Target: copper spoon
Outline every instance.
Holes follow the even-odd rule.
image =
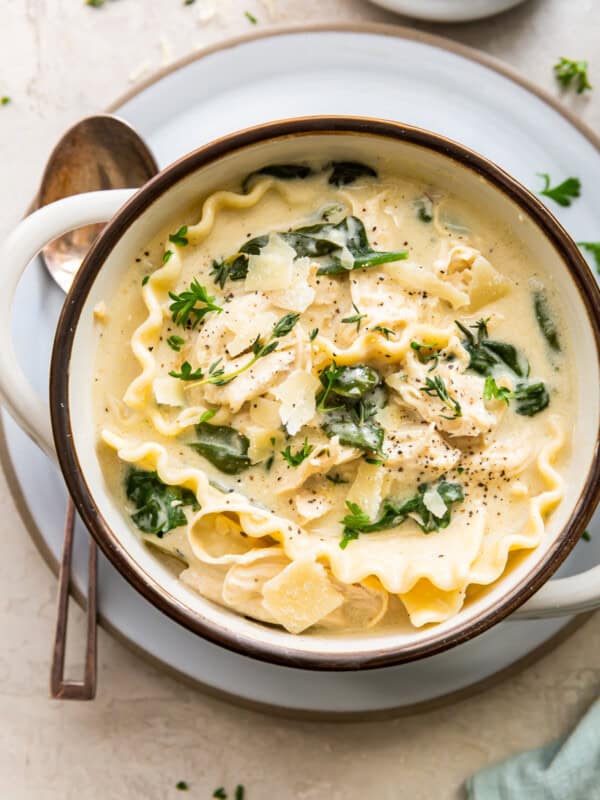
[[[52,151],[46,166],[38,193],[31,210],[68,196],[95,190],[140,187],[159,171],[152,153],[136,132],[125,122],[109,115],[98,115],[85,118],[67,131]],[[84,680],[67,680],[64,676],[64,668],[68,619],[68,611],[75,515],[73,501],[69,496],[65,520],[63,550],[60,567],[57,618],[53,649],[50,685],[51,697],[63,699],[94,699],[96,688],[97,547],[90,538],[88,569],[87,638]],[[67,292],[84,257],[104,225],[98,224],[77,229],[55,240],[42,250],[41,257],[50,274],[63,291]]]

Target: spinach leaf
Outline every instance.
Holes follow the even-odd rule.
[[[248,456],[249,439],[232,427],[212,425],[207,422],[202,422],[195,426],[198,441],[189,444],[193,449],[209,461],[222,472],[229,475],[238,474],[250,466],[250,460]]]
[[[302,227],[295,230],[281,232],[277,234],[296,251],[296,257],[308,257],[318,261],[319,267],[317,274],[343,274],[354,269],[365,268],[393,261],[406,259],[408,251],[386,252],[372,251],[363,223],[357,217],[348,216],[337,223],[324,222]],[[258,255],[263,247],[267,245],[270,234],[263,234],[249,240],[239,247],[238,252],[225,259],[214,261],[211,273],[215,282],[223,288],[227,279],[242,280],[246,277],[248,268],[248,259],[250,255]],[[341,262],[345,247],[352,258],[352,263],[347,266]]]
[[[550,400],[548,392],[543,382],[531,383],[524,382],[517,384],[512,396],[516,403],[516,413],[526,416],[532,416],[544,410],[549,404]]]
[[[337,186],[337,187],[351,184],[361,177],[378,177],[376,170],[371,167],[358,162],[340,161],[340,162],[331,162],[332,172],[328,180],[329,184]]]
[[[247,194],[252,180],[255,176],[264,175],[274,177],[281,180],[305,179],[313,173],[309,166],[301,164],[275,164],[271,165],[267,165],[249,174],[244,180],[242,184],[242,191]]]
[[[487,321],[482,319],[472,326],[477,332],[476,336],[471,329],[456,321],[458,327],[465,336],[462,344],[469,354],[470,358],[469,368],[484,376],[491,375],[496,366],[505,366],[516,375],[523,378],[528,377],[530,369],[528,361],[514,346],[504,342],[488,339]]]
[[[534,310],[538,325],[542,333],[552,350],[560,352],[561,348],[556,325],[551,315],[548,301],[546,293],[541,290],[536,290],[533,295]]]
[[[344,407],[327,412],[322,427],[328,437],[338,436],[340,443],[350,447],[354,447],[362,450],[375,452],[383,456],[382,448],[384,437],[384,430],[374,419],[369,418],[363,406],[362,413],[360,408]]]
[[[421,484],[414,496],[399,504],[390,500],[384,501],[379,515],[375,520],[371,521],[368,515],[357,504],[346,501],[346,505],[350,513],[343,518],[343,536],[339,546],[344,550],[349,541],[359,538],[359,534],[367,534],[396,527],[407,519],[410,515],[417,523],[424,533],[428,533],[446,528],[450,523],[453,504],[464,501],[464,494],[462,486],[458,483],[442,480],[436,486],[432,487],[443,500],[445,507],[445,511],[442,516],[437,516],[425,505],[425,495],[430,488],[428,484]]]
[[[340,397],[355,399],[359,399],[381,383],[381,378],[377,371],[366,365],[359,365],[343,367],[338,367],[331,365],[330,367],[322,371],[319,377],[323,386]],[[332,372],[331,366],[335,367]]]
[[[191,490],[178,486],[168,485],[161,481],[156,472],[131,468],[127,474],[125,482],[126,497],[136,506],[136,511],[130,516],[139,529],[146,533],[151,533],[161,538],[171,530],[185,524],[187,519],[182,507],[189,506],[195,511],[200,508],[195,495]]]

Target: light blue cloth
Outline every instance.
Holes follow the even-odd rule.
[[[468,800],[600,800],[600,698],[592,706],[573,731],[564,738],[535,750],[522,753],[494,766],[482,770],[466,781]]]

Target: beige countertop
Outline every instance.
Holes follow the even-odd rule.
[[[271,718],[211,699],[159,672],[101,630],[99,634],[99,692],[94,703],[51,702],[47,692],[49,659],[55,612],[56,581],[27,535],[5,481],[0,474],[3,552],[0,569],[0,797],[15,800],[210,798],[216,786],[245,783],[248,800],[310,800],[314,798],[444,800],[461,796],[461,783],[472,771],[521,749],[533,747],[566,731],[598,693],[600,682],[600,615],[595,616],[558,648],[521,673],[482,694],[438,710],[386,722],[354,724],[320,724]],[[180,0],[108,0],[102,9],[92,9],[81,0],[6,0],[0,26],[0,95],[10,95],[13,101],[0,109],[0,236],[6,233],[27,207],[50,148],[62,131],[79,117],[103,108],[130,87],[129,75],[145,63],[149,70],[159,68],[171,50],[182,56],[202,46],[252,29],[243,10],[254,12],[261,28],[279,23],[364,20],[412,24],[359,0],[215,0],[220,13],[207,24],[198,23],[203,0],[185,8]],[[496,19],[457,26],[418,26],[486,51],[512,64],[540,85],[556,93],[551,67],[559,55],[590,59],[597,91],[587,98],[569,98],[569,103],[591,126],[600,129],[600,20],[593,0],[534,0]],[[81,611],[73,613],[75,665],[82,649]],[[189,794],[176,792],[175,783],[183,778],[191,785]]]

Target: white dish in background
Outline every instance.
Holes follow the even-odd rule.
[[[480,19],[500,13],[521,4],[525,0],[370,0],[375,4],[397,13],[424,20],[439,22],[462,22]]]
[[[361,113],[402,120],[443,133],[493,159],[527,185],[537,186],[535,173],[542,170],[561,180],[570,174],[584,176],[583,197],[569,209],[552,208],[577,240],[590,238],[600,211],[600,158],[596,144],[555,108],[500,72],[438,39],[376,25],[371,31],[305,31],[250,38],[217,48],[150,83],[115,110],[142,133],[163,165],[210,139],[255,123],[286,116],[322,113],[356,113],[359,96]],[[192,635],[145,602],[104,559],[100,561],[99,610],[109,626],[137,648],[192,681],[245,702],[298,713],[370,715],[435,701],[481,683],[526,657],[568,627],[569,619],[505,622],[490,632],[447,653],[417,663],[369,672],[333,674],[306,672],[261,663],[227,652]],[[56,562],[61,548],[65,492],[60,474],[14,424],[4,416],[7,444],[18,482],[51,561]],[[52,335],[63,297],[38,263],[30,266],[18,290],[17,307],[27,304],[28,315],[15,314],[17,353],[37,388],[45,394]],[[573,574],[600,561],[600,519],[597,514],[590,543],[579,543],[558,574]],[[86,549],[80,527],[74,555],[74,582],[79,589],[85,585]],[[310,70],[305,69],[307,48],[311,53]]]

